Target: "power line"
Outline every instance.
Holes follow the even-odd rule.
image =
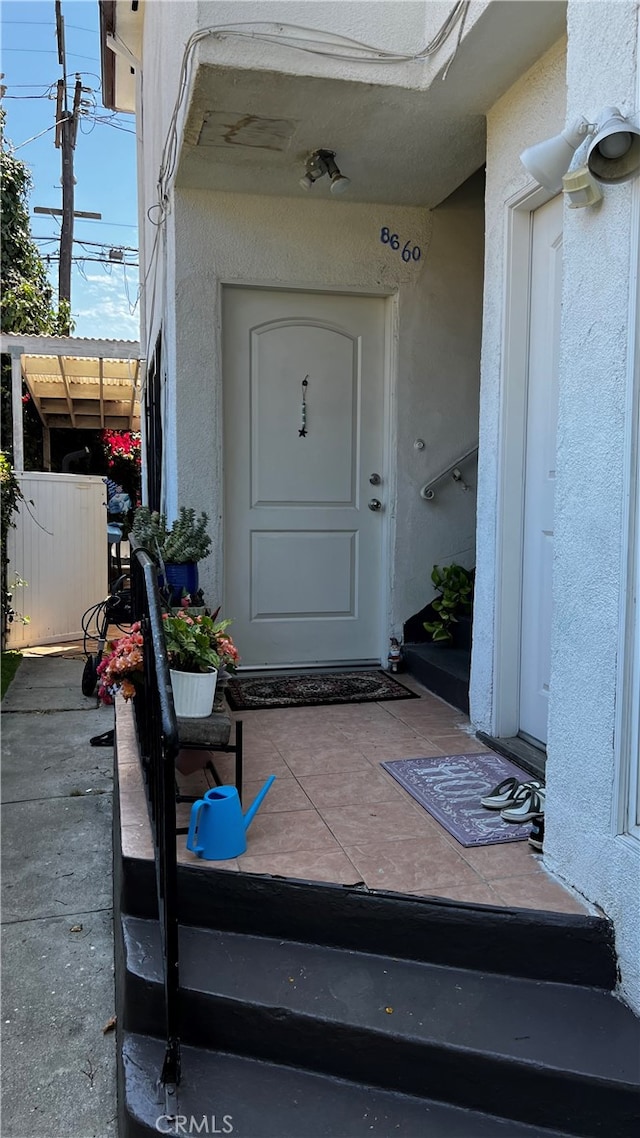
[[[136,224],[112,222],[104,220],[99,221],[92,219],[81,219],[93,225],[105,225],[120,228],[131,228],[137,230],[138,226]]]
[[[128,247],[107,242],[93,242],[85,239],[74,237],[73,241],[78,244],[97,247],[108,247],[122,249],[123,251],[139,253],[137,247]],[[40,237],[34,236],[33,240],[47,242],[59,240],[59,236],[49,237]]]
[[[73,256],[71,259],[74,264],[82,264],[88,262],[98,263],[117,267],[130,268],[139,268],[139,264],[135,262],[117,261],[109,259],[87,256]],[[60,254],[45,254],[43,259],[46,263],[60,261]]]
[[[43,26],[52,27],[52,21],[39,21],[6,20],[2,21],[4,26]],[[91,29],[69,24],[67,27],[71,30],[77,30],[95,34],[95,29]]]
[[[51,49],[44,49],[8,48],[4,47],[2,52],[6,53],[11,52],[16,53],[31,54],[56,54],[58,53]],[[68,58],[83,59],[98,64],[100,61],[94,57],[89,57],[75,53],[68,53]]]

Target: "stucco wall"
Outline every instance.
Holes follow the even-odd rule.
[[[237,26],[239,21],[275,22],[301,26],[400,54],[418,53],[438,32],[451,13],[453,4],[436,0],[338,0],[245,0],[241,5],[234,0],[198,0],[198,27]],[[297,73],[360,80],[381,85],[426,86],[443,68],[455,49],[460,25],[458,21],[439,51],[421,62],[357,63],[357,51],[342,48],[347,58],[342,59],[290,50],[272,42],[265,51],[265,44],[231,36],[224,39],[205,41],[199,49],[199,60],[248,68],[267,68]],[[475,0],[464,22],[463,34],[467,35],[488,6],[486,0]],[[302,35],[283,27],[282,34]]]
[[[630,488],[630,464],[625,432],[634,368],[629,356],[630,278],[637,265],[639,233],[632,202],[640,193],[637,182],[607,188],[601,208],[565,211],[563,304],[556,512],[554,594],[555,617],[547,780],[551,804],[545,841],[548,863],[614,919],[624,990],[640,1011],[640,842],[618,834],[618,767],[624,760],[616,733],[616,704],[620,678],[620,627],[626,616],[621,576],[629,538],[624,521],[624,499]],[[592,120],[605,105],[616,105],[629,114],[637,108],[638,5],[632,3],[572,3],[569,12],[569,44],[567,70],[569,118],[582,113]]]
[[[627,422],[633,368],[628,353],[631,257],[637,258],[638,233],[631,202],[640,189],[638,183],[605,188],[603,204],[590,210],[564,210],[563,276],[554,558],[554,618],[548,747],[545,858],[547,865],[614,920],[624,995],[640,1010],[640,842],[618,835],[620,753],[616,730],[616,701],[620,697],[618,648],[625,609],[621,575],[629,537],[624,525],[624,498],[631,488]],[[487,238],[482,359],[476,589],[471,714],[476,726],[495,734],[498,702],[499,560],[499,494],[507,377],[503,364],[506,201],[531,182],[517,158],[524,147],[556,133],[580,113],[593,120],[603,106],[615,104],[628,113],[637,106],[637,4],[569,3],[565,84],[565,44],[560,41],[492,107],[487,120]],[[576,155],[575,165],[586,156],[586,147]]]
[[[142,293],[141,344],[149,356],[155,343],[162,315],[162,299],[165,293],[165,257],[162,247],[173,224],[170,213],[165,224],[157,227],[161,217],[158,207],[158,180],[161,162],[176,97],[184,44],[197,25],[197,5],[194,0],[179,4],[171,0],[153,0],[144,6],[143,41],[143,73],[138,83],[136,122],[139,141],[138,182]]]
[[[222,461],[220,358],[220,283],[235,281],[397,295],[395,332],[396,372],[392,392],[392,421],[389,432],[389,493],[397,476],[397,511],[390,507],[390,627],[400,632],[402,623],[434,594],[428,578],[433,562],[456,558],[471,566],[474,559],[474,493],[450,487],[433,506],[419,498],[420,486],[476,441],[483,226],[482,199],[475,190],[468,201],[455,201],[431,213],[418,209],[302,201],[180,190],[176,197],[176,291],[175,332],[176,430],[167,459],[168,468],[176,471],[179,502],[208,510],[213,520],[214,549],[219,552],[203,566],[203,584],[211,599],[222,600]],[[379,239],[384,224],[422,248],[421,262],[407,264]],[[426,442],[422,452],[412,446],[418,437]]]

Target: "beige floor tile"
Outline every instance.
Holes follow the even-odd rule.
[[[324,775],[328,776],[332,774],[360,770],[370,770],[370,765],[365,757],[357,750],[347,747],[340,749],[314,752],[311,748],[307,751],[290,752],[285,756],[286,764],[296,777],[302,777],[306,775]]]
[[[404,723],[404,727],[414,731],[422,736],[445,735],[454,735],[463,730],[463,728],[454,722],[446,720],[440,717],[435,717],[427,715],[417,715]]]
[[[277,742],[277,750],[286,757],[290,753],[310,749],[333,749],[337,746],[345,746],[345,734],[341,728],[335,728],[330,730],[320,726],[294,730],[281,730]]]
[[[557,882],[542,871],[532,875],[497,879],[492,881],[491,887],[501,899],[504,904],[509,906],[559,912],[585,914],[589,909]]]
[[[201,769],[188,776],[177,774],[177,782],[180,793],[200,797],[214,784],[214,780],[207,770]]]
[[[260,779],[264,780],[273,773],[278,779],[290,777],[291,771],[281,756],[270,754],[255,755],[245,758],[243,763],[244,781],[256,781]],[[233,777],[235,757],[232,757],[231,763],[227,765],[228,774],[231,782],[235,781]]]
[[[314,850],[261,856],[248,853],[239,858],[239,865],[242,872],[297,878],[303,880],[330,882],[342,884],[354,884],[360,880],[360,875],[341,849],[320,851]]]
[[[239,867],[238,860],[234,858],[221,861],[205,860],[186,848],[186,836],[178,836],[177,841],[177,859],[179,864],[196,865],[201,868],[210,868],[224,870],[230,872],[239,872]]]
[[[280,753],[276,743],[272,740],[268,740],[261,736],[254,739],[249,739],[243,738],[243,751],[245,759],[265,757],[271,755],[274,757],[280,757]]]
[[[381,762],[405,758],[483,752],[489,749],[468,733],[469,719],[407,678],[421,699],[374,704],[234,713],[243,720],[245,744],[245,810],[272,772],[278,777],[247,832],[248,850],[241,858],[209,863],[186,850],[186,837],[177,837],[180,862],[201,867],[349,884],[364,880],[369,887],[470,903],[583,913],[587,909],[544,870],[542,860],[525,841],[465,849],[379,767]],[[119,730],[123,745],[119,765],[123,804],[122,842],[125,856],[152,857],[151,835],[140,771],[129,766],[138,762],[131,715]],[[183,792],[201,796],[212,783],[212,777],[201,772],[179,783]],[[219,776],[230,785],[234,781],[235,755],[214,754]],[[180,806],[180,820],[186,825],[190,815],[190,804]]]
[[[458,847],[462,857],[471,865],[482,878],[489,882],[497,878],[512,877],[535,874],[541,870],[540,859],[525,840],[477,847]]]
[[[323,775],[300,776],[300,784],[315,807],[320,810],[351,805],[355,803],[369,803],[384,802],[395,796],[395,784],[389,776],[369,769],[331,774],[330,778]]]
[[[485,884],[464,860],[436,834],[421,838],[345,846],[345,852],[369,887],[401,891],[429,893],[431,889],[447,886],[468,887]]]
[[[259,808],[261,812],[270,813],[304,810],[308,811],[311,807],[310,801],[300,783],[294,777],[277,777],[275,782],[271,787]],[[248,809],[264,785],[265,779],[261,780],[245,782],[243,789],[243,809]]]
[[[492,905],[502,907],[502,901],[490,886],[486,883],[482,883],[463,885],[444,885],[436,886],[430,884],[425,890],[413,891],[416,895],[424,895],[449,899],[453,901]]]
[[[343,847],[374,843],[382,843],[412,837],[425,837],[434,831],[435,824],[425,811],[416,812],[402,800],[379,803],[369,803],[355,804],[338,808],[323,808],[319,812]]]
[[[139,762],[122,764],[118,771],[118,782],[121,795],[126,794],[144,792],[144,784],[142,772]]]
[[[149,821],[121,827],[121,843],[123,856],[127,857],[153,860],[154,852]]]
[[[468,726],[468,721],[461,713],[457,713],[452,710],[447,711],[440,708],[431,706],[421,699],[408,703],[396,705],[393,712],[395,722],[412,726],[416,723],[422,723],[426,721],[433,724],[440,724],[449,731],[460,726]]]
[[[125,792],[120,798],[120,810],[121,824],[123,827],[142,824],[148,821],[148,813],[146,795],[144,790],[138,790]]]
[[[448,755],[473,754],[485,752],[489,749],[486,748],[473,737],[462,732],[454,735],[450,734],[443,735],[434,733],[428,736],[433,744],[440,748],[443,754]]]
[[[328,828],[314,809],[273,813],[258,812],[247,833],[248,851],[251,855],[256,856],[314,850],[323,851],[340,849],[338,844]]]
[[[429,740],[416,738],[407,746],[392,744],[388,746],[378,745],[363,748],[364,755],[371,763],[378,764],[382,762],[413,758],[439,757],[444,753]]]

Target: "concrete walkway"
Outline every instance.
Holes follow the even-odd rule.
[[[112,727],[113,711],[81,695],[82,661],[50,658],[24,658],[2,704],[2,1138],[110,1138],[117,1134],[115,1031],[102,1032],[114,1013],[112,898],[112,748],[91,748],[89,738]]]

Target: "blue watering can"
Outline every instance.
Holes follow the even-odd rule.
[[[276,776],[271,775],[244,816],[237,790],[234,786],[219,786],[208,791],[202,799],[194,803],[191,810],[189,830],[186,845],[189,850],[206,860],[227,860],[240,855],[247,850],[246,832]]]

